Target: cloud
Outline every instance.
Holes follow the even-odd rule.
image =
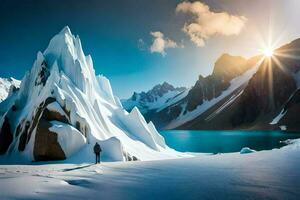
[[[151,46],[150,47],[150,52],[153,53],[159,53],[163,55],[164,57],[166,54],[165,49],[172,48],[177,48],[178,46],[176,42],[167,38],[164,37],[164,34],[158,31],[157,32],[153,32],[149,33],[151,34],[153,38],[153,42]]]
[[[183,30],[190,38],[190,40],[200,47],[205,45],[205,41],[211,37],[215,35],[222,35],[227,36],[234,35],[238,35],[244,27],[247,20],[244,16],[239,16],[231,15],[226,12],[214,12],[210,10],[209,6],[201,2],[197,1],[192,3],[186,1],[177,5],[176,12],[180,12],[190,14],[194,17],[192,21],[184,24]]]

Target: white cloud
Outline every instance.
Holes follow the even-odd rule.
[[[163,55],[164,57],[166,54],[165,49],[172,48],[177,48],[178,46],[176,42],[167,38],[164,37],[164,34],[158,31],[157,32],[153,32],[149,33],[153,36],[153,42],[151,46],[150,47],[150,52],[153,53],[159,53]]]
[[[176,12],[188,13],[193,15],[194,17],[192,21],[184,24],[183,30],[190,38],[190,40],[200,47],[205,45],[205,41],[211,37],[215,35],[223,35],[227,36],[234,35],[238,35],[244,27],[247,20],[244,16],[239,16],[231,15],[226,12],[214,12],[210,10],[209,6],[201,2],[197,1],[192,3],[184,1],[176,6]]]

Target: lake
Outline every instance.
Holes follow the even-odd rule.
[[[244,147],[248,147],[257,151],[264,150],[269,150],[275,148],[279,148],[285,145],[282,141],[289,139],[293,139],[300,138],[300,134],[294,133],[286,133],[278,131],[201,131],[179,130],[169,130],[165,131],[160,131],[161,135],[165,138],[167,144],[172,148],[178,151],[183,152],[190,152],[213,153],[221,153],[238,152]]]

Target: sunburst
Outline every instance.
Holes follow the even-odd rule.
[[[270,47],[268,47],[264,49],[263,52],[264,56],[267,57],[272,57],[274,53],[274,50]]]

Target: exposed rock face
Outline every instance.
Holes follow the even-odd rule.
[[[206,77],[200,75],[198,80],[194,86],[189,92],[187,99],[187,111],[193,111],[197,106],[202,104],[206,100],[210,100],[213,98],[217,97],[225,90],[230,86],[230,81],[234,78],[242,74],[246,71],[250,69],[259,59],[259,57],[254,57],[248,60],[242,57],[238,56],[232,56],[228,54],[224,54],[216,61],[214,69],[212,74]]]
[[[58,142],[57,137],[57,133],[51,131],[48,129],[52,126],[51,121],[57,121],[71,125],[66,113],[62,114],[57,111],[49,110],[47,106],[54,103],[58,106],[63,110],[58,103],[55,98],[49,97],[39,106],[31,124],[29,121],[20,123],[16,131],[17,134],[21,133],[18,150],[23,152],[31,137],[32,132],[35,130],[35,142],[33,151],[34,157],[36,161],[53,160],[61,160],[66,158],[66,157]],[[20,126],[23,125],[24,127]]]
[[[16,131],[16,135],[17,137],[20,133],[21,135],[19,140],[19,144],[18,149],[20,151],[24,151],[25,147],[26,147],[27,141],[28,132],[30,127],[30,123],[28,121],[25,123],[25,127],[22,131],[21,126],[22,124],[19,125]]]
[[[269,113],[273,113],[279,110],[288,100],[290,96],[294,93],[297,88],[297,83],[295,79],[295,74],[300,70],[299,60],[295,57],[300,55],[299,48],[295,48],[300,46],[300,40],[295,40],[295,41],[276,50],[274,57],[266,58],[260,67],[258,71],[249,82],[249,83],[239,101],[239,111],[232,116],[232,121],[234,126],[238,126],[243,124],[252,123],[261,115],[266,115]]]
[[[9,121],[7,117],[4,117],[4,123],[3,121],[2,127],[0,133],[0,155],[5,153],[7,150],[9,146],[12,142],[13,140],[13,136],[11,131],[11,127]]]
[[[280,120],[277,125],[279,127],[285,126],[288,131],[299,131],[300,129],[300,119],[299,115],[300,111],[300,89],[298,89],[291,97],[284,106],[283,110],[284,116]]]
[[[238,111],[232,118],[232,122],[234,126],[238,126],[244,123],[251,123],[255,121],[260,114],[264,114],[272,112],[278,109],[287,101],[291,94],[295,91],[297,87],[294,79],[292,75],[283,71],[279,66],[275,65],[274,61],[272,61],[271,66],[268,60],[265,60],[258,71],[249,82],[248,86],[245,89],[239,101]]]
[[[258,71],[254,74],[243,91],[240,91],[239,95],[228,98],[228,100],[216,105],[211,109],[189,122],[180,127],[184,129],[270,129],[278,129],[283,126],[288,130],[300,130],[300,123],[298,115],[300,111],[299,98],[299,91],[296,89],[300,87],[299,81],[300,79],[300,65],[298,57],[300,56],[300,39],[298,39],[276,50],[274,56],[270,58],[264,58],[263,62],[259,67]],[[273,124],[270,123],[281,111],[284,115],[277,124]]]
[[[60,146],[58,142],[57,133],[53,132],[52,133],[49,129],[53,125],[49,122],[54,121],[59,121],[70,125],[70,123],[67,116],[62,114],[57,111],[52,111],[47,108],[48,105],[54,103],[59,106],[60,106],[57,101],[53,98],[48,98],[45,102],[40,108],[42,110],[41,113],[41,117],[38,117],[38,121],[36,126],[36,130],[34,150],[34,156],[35,160],[39,161],[40,160],[61,160],[66,158],[64,152]]]
[[[251,60],[248,61],[248,60],[240,56],[234,56],[227,54],[223,54],[216,62],[214,67],[212,75],[214,78],[223,82],[227,82],[234,78],[235,77],[242,74],[243,73],[248,70],[251,64]]]
[[[216,61],[213,72],[210,76],[204,77],[200,75],[199,78],[195,84],[188,92],[187,97],[182,98],[163,109],[157,112],[153,113],[147,113],[146,116],[147,119],[152,121],[157,127],[162,128],[168,127],[169,123],[180,116],[185,115],[186,113],[194,111],[198,106],[203,104],[206,101],[210,101],[215,98],[219,97],[225,90],[229,88],[233,79],[241,75],[254,66],[258,62],[261,57],[257,56],[248,59],[238,56],[232,56],[228,54],[224,54]]]
[[[58,160],[62,160],[66,158],[64,152],[58,142],[58,140],[57,133],[53,132],[52,133],[49,129],[52,125],[51,123],[43,119],[40,119],[38,125],[37,125],[35,141],[34,148],[34,152],[33,152],[35,160],[37,161]]]

